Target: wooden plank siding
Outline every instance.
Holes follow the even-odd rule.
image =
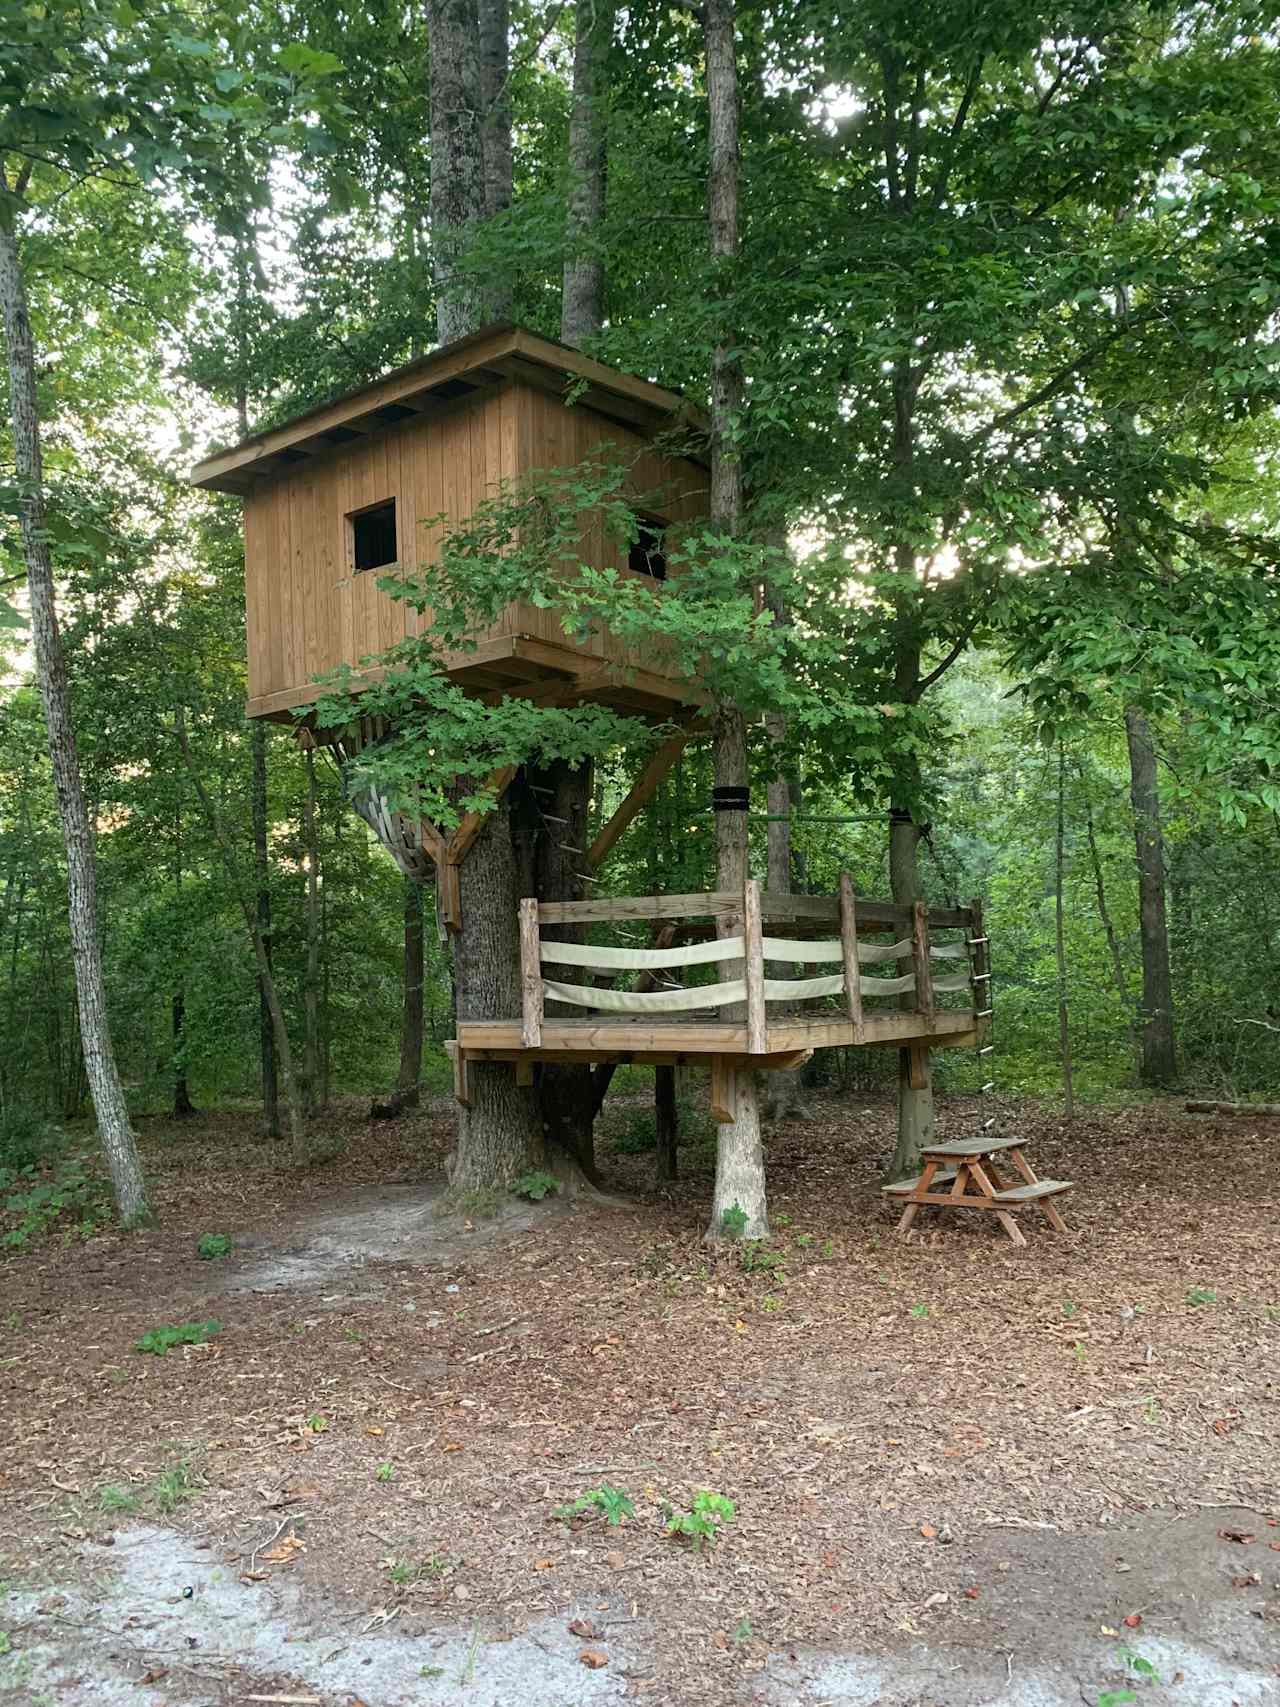
[[[706,511],[706,471],[692,462],[654,454],[642,434],[515,379],[440,409],[374,430],[257,483],[245,500],[246,602],[250,715],[280,715],[317,697],[313,679],[346,662],[354,668],[420,628],[417,614],[380,591],[377,571],[355,573],[348,516],[373,504],[395,499],[399,561],[408,570],[423,571],[438,559],[439,532],[423,525],[435,514],[464,519],[484,500],[535,468],[569,467],[610,444],[635,461],[633,485],[644,507],[658,509],[675,524],[697,521]],[[461,652],[449,664],[475,673],[477,684],[534,679],[556,669],[575,672],[575,652],[585,666],[605,658],[647,672],[642,691],[652,699],[680,699],[680,684],[667,683],[654,657],[630,653],[603,633],[573,647],[554,613],[517,600],[476,640],[485,645],[485,664]],[[600,517],[588,517],[582,556],[595,566],[626,570],[625,553],[606,533]]]

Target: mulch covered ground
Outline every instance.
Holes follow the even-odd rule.
[[[234,1282],[269,1251],[304,1248],[310,1219],[339,1210],[354,1186],[428,1180],[450,1142],[447,1104],[402,1122],[368,1125],[354,1105],[332,1119],[349,1140],[342,1160],[310,1175],[293,1173],[238,1115],[146,1133],[158,1226],[12,1255],[1,1263],[0,1549],[8,1576],[128,1520],[103,1509],[103,1488],[120,1489],[153,1519],[164,1472],[184,1463],[196,1493],[161,1518],[215,1548],[238,1573],[283,1573],[354,1612],[396,1612],[401,1632],[474,1617],[491,1636],[619,1591],[654,1639],[655,1667],[630,1681],[637,1694],[672,1702],[695,1664],[698,1702],[727,1699],[769,1652],[800,1642],[879,1644],[922,1633],[981,1644],[996,1583],[973,1581],[974,1561],[994,1533],[1092,1530],[1129,1512],[1236,1506],[1280,1516],[1276,1350],[1280,1327],[1280,1123],[1191,1117],[1172,1104],[1082,1113],[1069,1130],[1052,1110],[1006,1107],[1004,1128],[1026,1132],[1040,1173],[1074,1179],[1064,1239],[1028,1210],[1024,1251],[986,1223],[921,1219],[921,1235],[902,1244],[876,1185],[893,1120],[888,1100],[856,1092],[819,1101],[769,1142],[772,1245],[710,1254],[702,1242],[710,1185],[705,1148],[666,1197],[651,1187],[651,1157],[610,1153],[626,1105],[604,1123],[601,1157],[625,1208],[549,1202],[522,1231],[442,1222],[438,1260],[371,1263],[308,1290],[236,1291]],[[736,1519],[702,1552],[666,1536],[663,1508],[686,1509],[699,1488],[731,1498]],[[626,1491],[636,1511],[621,1527],[559,1521],[555,1509],[606,1483]],[[147,1329],[211,1316],[224,1324],[208,1345],[148,1357],[131,1348]],[[250,1244],[219,1264],[198,1260],[194,1241],[215,1230]]]

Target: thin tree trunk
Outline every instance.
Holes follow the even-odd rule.
[[[1086,835],[1100,919],[1108,946],[1113,982],[1124,1015],[1130,1051],[1137,1062],[1137,1035],[1131,995],[1121,947],[1107,899],[1103,866],[1097,842],[1092,808],[1086,796]],[[1085,779],[1082,769],[1079,774],[1083,786]]]
[[[10,400],[21,526],[37,672],[46,722],[55,792],[66,850],[69,923],[85,1069],[120,1217],[125,1224],[136,1223],[147,1214],[144,1178],[113,1050],[108,1020],[97,911],[97,881],[94,839],[83,790],[65,662],[56,614],[55,592],[47,532],[33,342],[20,255],[13,229],[0,228],[0,292],[7,343]]]
[[[406,878],[404,885],[403,1003],[400,1064],[397,1085],[397,1100],[400,1108],[418,1108],[420,1101],[420,1087],[424,1030],[424,996],[425,944],[422,885]]]
[[[720,266],[729,267],[738,254],[739,148],[739,104],[736,56],[734,0],[706,0],[703,14],[709,129],[708,214],[711,255]],[[768,1237],[767,1201],[756,1072],[739,1070],[735,1118],[719,1128],[716,1180],[707,1238],[714,1241],[725,1237],[724,1214],[739,1209],[746,1217],[740,1236],[751,1239]],[[744,375],[730,327],[720,325],[712,356],[710,522],[712,529],[730,537],[742,529],[742,465],[733,440],[745,398]],[[744,787],[749,783],[745,718],[737,703],[721,701],[712,714],[714,775],[716,787]],[[749,872],[746,813],[721,811],[715,814],[719,888],[740,894]],[[742,919],[732,916],[717,920],[718,934],[729,936],[741,931]]]
[[[304,977],[304,1051],[302,1075],[306,1115],[315,1115],[319,1100],[319,1061],[320,911],[319,902],[320,886],[319,851],[316,827],[316,777],[313,751],[309,746],[305,753],[306,782],[302,818],[303,842],[306,865],[306,957]]]
[[[1165,859],[1155,753],[1148,722],[1140,710],[1130,706],[1124,714],[1129,757],[1139,895],[1139,914],[1143,977],[1140,1077],[1144,1084],[1157,1087],[1175,1082],[1177,1070],[1165,894]]]
[[[786,769],[787,719],[776,712],[765,718],[766,734],[773,754],[774,768],[767,785],[767,888],[771,896],[790,896],[793,890],[792,863],[792,820],[798,808],[799,793]],[[799,1111],[803,1080],[799,1069],[767,1072],[764,1079],[765,1117],[774,1124]],[[765,594],[777,625],[784,624],[788,613],[780,596],[771,586]],[[798,977],[799,967],[785,964],[769,975]],[[770,543],[778,550],[786,550],[786,530],[780,528]],[[794,1014],[797,1004],[786,1004],[786,1013]]]
[[[656,1139],[655,1172],[658,1182],[673,1182],[678,1176],[678,1155],[677,1151],[679,1128],[675,1076],[675,1067],[658,1065],[655,1069],[655,1117]]]
[[[891,1182],[920,1172],[922,1148],[936,1138],[936,1114],[932,1085],[931,1062],[927,1049],[920,1049],[916,1061],[918,1083],[912,1083],[912,1052],[906,1048],[899,1048],[898,1127],[895,1151],[885,1178]],[[891,894],[895,902],[909,906],[924,898],[919,863],[919,845],[924,832],[905,805],[895,805],[890,812],[889,851]],[[915,997],[908,991],[902,999],[904,1006],[914,1006]]]
[[[431,160],[430,209],[433,274],[437,292],[437,326],[440,343],[447,344],[475,330],[484,316],[480,281],[461,270],[471,227],[484,216],[486,191],[479,46],[480,28],[477,0],[426,0],[430,54]]]
[[[273,945],[267,826],[266,723],[261,719],[253,719],[250,730],[251,762],[251,814],[254,849],[256,926],[263,943],[269,975],[272,967]],[[258,976],[260,1058],[264,1132],[269,1139],[281,1136],[279,1106],[279,1084],[273,1024],[264,979]]]
[[[1065,833],[1065,786],[1066,764],[1064,745],[1059,741],[1055,841],[1055,953],[1057,977],[1057,1008],[1059,1045],[1064,1097],[1064,1116],[1068,1121],[1074,1118],[1074,1092],[1068,1004],[1068,980],[1064,926]]]
[[[260,979],[265,990],[274,1033],[275,1048],[282,1073],[289,1116],[291,1141],[297,1161],[305,1161],[307,1156],[306,1129],[302,1096],[294,1068],[292,1049],[277,989],[266,952],[266,944],[258,928],[256,914],[242,887],[231,845],[195,762],[186,731],[183,709],[179,706],[175,712],[174,733],[205,816],[209,831],[218,849],[233,893],[240,907],[251,940]]]
[[[184,986],[180,981],[172,994],[171,1013],[173,1056],[173,1118],[178,1119],[190,1118],[197,1113],[190,1096],[186,1057],[186,1011]],[[179,803],[175,824],[174,892],[175,918],[180,927],[182,899],[182,815]]]
[[[569,139],[569,181],[566,229],[566,254],[563,277],[561,339],[577,348],[599,333],[603,319],[605,275],[600,229],[605,213],[607,161],[607,67],[617,11],[617,0],[580,0],[576,8],[572,106]]]

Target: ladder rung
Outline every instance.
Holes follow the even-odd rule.
[[[990,1017],[995,1011],[990,1007],[984,1010],[975,1011],[975,1018],[981,1018]]]
[[[995,1081],[989,1081],[981,1087],[981,1094],[986,1094],[995,1089]]]
[[[993,1053],[995,1048],[994,1044],[990,1044],[980,1048],[977,1053],[981,1057]]]
[[[979,937],[971,938],[966,939],[968,946],[972,947],[987,944],[990,940],[989,936],[983,936]]]
[[[984,1122],[981,1129],[986,1131],[996,1124],[997,1116],[993,1116]]]
[[[971,982],[975,983],[990,980],[992,975],[989,971],[982,973],[976,973],[971,975]]]

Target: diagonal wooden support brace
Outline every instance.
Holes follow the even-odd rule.
[[[692,732],[684,728],[659,748],[618,808],[597,835],[588,853],[588,862],[594,870],[604,861],[635,817],[652,797],[678,759]]]

